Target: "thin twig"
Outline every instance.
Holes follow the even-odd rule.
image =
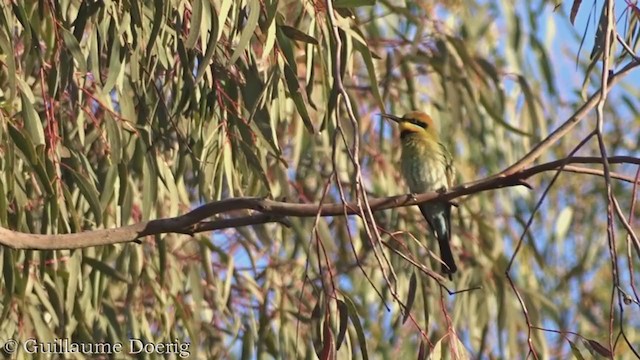
[[[630,278],[629,281],[637,303],[640,303],[640,297],[636,288],[635,284],[634,265],[633,258],[631,252],[631,242],[629,239],[630,235],[629,233],[627,243],[627,254],[629,274]],[[633,222],[637,201],[638,187],[638,181],[640,178],[640,166],[637,167],[634,184],[632,192],[631,203],[628,222],[631,225]]]
[[[353,129],[354,138],[352,148],[347,147],[347,151],[354,167],[355,177],[355,192],[356,206],[360,215],[364,218],[364,228],[365,232],[372,243],[375,257],[378,262],[380,270],[393,298],[399,303],[401,302],[386,271],[392,267],[383,266],[382,258],[388,266],[389,261],[383,251],[379,253],[375,249],[381,247],[382,240],[375,221],[367,193],[363,187],[363,180],[359,157],[360,147],[360,136],[359,125],[354,112],[349,95],[342,81],[342,65],[341,61],[342,51],[342,42],[333,7],[333,0],[326,0],[327,14],[327,18],[331,27],[333,38],[335,42],[335,56],[333,60],[333,68],[334,88],[338,90],[343,102]],[[339,111],[336,111],[336,118],[337,126],[340,127]],[[341,128],[336,130],[344,135]]]
[[[570,172],[579,174],[583,174],[599,176],[604,177],[604,171],[600,169],[589,168],[577,166],[567,165],[561,170],[564,172]],[[620,180],[628,183],[637,184],[640,180],[615,172],[610,173],[612,179]]]
[[[616,37],[618,41],[623,47],[628,54],[637,62],[640,62],[640,57],[634,53],[633,49],[632,49],[620,35],[620,34],[616,32]]]
[[[505,272],[508,281],[512,289],[516,295],[521,307],[527,324],[528,332],[527,340],[530,354],[533,354],[534,358],[538,359],[538,356],[532,341],[532,323],[529,315],[528,310],[520,293],[516,287],[510,274],[510,270],[521,247],[524,242],[524,239],[529,229],[533,222],[535,215],[539,209],[556,180],[558,179],[562,169],[570,160],[573,155],[593,137],[594,133],[591,132],[570,152],[568,157],[562,160],[562,163],[545,189],[535,206],[525,226],[517,243],[516,247]]]
[[[604,119],[604,107],[606,102],[609,86],[610,59],[612,47],[612,39],[615,31],[614,18],[614,4],[613,0],[606,0],[604,14],[606,22],[603,33],[604,35],[604,41],[602,55],[601,89],[596,107],[596,132],[600,154],[602,158],[602,162],[606,192],[607,226],[607,237],[611,259],[612,271],[614,285],[619,286],[615,240],[613,212],[613,195],[611,185],[610,167],[607,157],[607,151],[603,135]],[[612,288],[609,318],[609,348],[613,354],[615,352],[613,336],[614,330],[614,320],[615,314],[614,309],[615,287]],[[618,296],[621,314],[624,310],[621,305],[620,296]]]
[[[640,257],[640,241],[634,231],[630,223],[626,219],[622,210],[615,196],[613,195],[612,200],[616,214],[627,232],[632,244],[633,244],[639,257]]]
[[[363,267],[355,247],[355,240],[352,235],[348,220],[345,223],[346,230],[349,240],[348,242],[352,251],[358,267],[381,300],[387,311],[391,310],[382,294],[375,285],[372,280]],[[340,199],[343,205],[343,213],[345,217],[348,216],[347,206],[348,202],[340,178],[334,169],[338,169],[337,160],[337,139],[338,131],[335,132],[333,139],[332,159],[334,170],[333,176],[335,177]],[[381,262],[380,262],[376,252],[377,250],[375,244],[369,239],[371,245],[379,265],[382,266]]]
[[[514,164],[510,166],[499,174],[499,176],[510,175],[518,172],[529,166],[551,146],[577,125],[596,105],[603,88],[595,92],[576,112],[559,127],[540,142],[522,158]],[[632,61],[616,73],[608,77],[608,82],[607,91],[618,82],[635,67],[640,66],[640,61]]]
[[[341,62],[342,48],[342,42],[333,7],[333,0],[327,0],[327,18],[331,26],[332,33],[336,46],[333,71],[334,81],[334,85],[341,96],[349,119],[353,129],[353,145],[350,150],[347,146],[347,151],[352,161],[354,167],[356,192],[355,196],[357,205],[361,215],[364,219],[364,229],[369,239],[372,239],[374,250],[377,243],[380,247],[381,239],[380,234],[377,229],[376,223],[372,213],[367,194],[363,187],[363,181],[359,158],[360,146],[360,134],[359,125],[354,112],[348,92],[347,92],[342,79],[342,66]],[[374,251],[380,265],[380,269],[386,281],[390,286],[391,282],[386,271],[387,267],[382,266],[381,260],[378,258],[379,254]],[[389,261],[382,252],[381,257],[389,266]],[[339,127],[339,120],[336,114],[336,121]]]

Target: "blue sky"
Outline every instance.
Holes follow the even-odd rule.
[[[580,44],[576,39],[576,35],[582,37],[587,26],[585,39],[579,54],[581,59],[588,59],[593,47],[595,35],[603,1],[599,0],[594,10],[591,2],[583,1],[576,17],[574,26],[560,11],[550,14],[556,24],[557,33],[552,44],[553,53],[549,55],[553,62],[558,86],[561,91],[563,90],[567,100],[574,100],[578,98],[569,90],[582,83],[584,74],[576,68],[576,58],[568,56],[566,49],[570,49],[571,54],[577,54]],[[622,35],[625,29],[625,25],[628,21],[626,16],[622,16],[628,6],[624,0],[615,0],[615,8],[618,30]],[[640,72],[634,71],[625,78],[625,82],[640,84]],[[569,15],[573,1],[562,1],[562,7],[565,13]],[[618,70],[628,62],[614,66],[613,71]],[[614,99],[617,92],[615,90],[611,95]],[[622,49],[619,44],[616,49]]]

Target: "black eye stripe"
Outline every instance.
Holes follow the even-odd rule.
[[[414,119],[406,119],[404,120],[410,123],[421,127],[426,129],[427,127],[428,129],[428,124],[424,122]]]

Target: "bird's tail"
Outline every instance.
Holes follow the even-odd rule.
[[[439,203],[437,204],[424,204],[419,206],[420,210],[434,232],[437,239],[440,251],[440,257],[444,264],[442,264],[442,272],[446,274],[453,274],[458,270],[450,247],[451,231],[451,223],[450,218],[451,208],[451,204],[447,203]]]

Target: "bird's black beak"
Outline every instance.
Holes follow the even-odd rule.
[[[382,117],[393,121],[399,123],[402,121],[402,118],[396,116],[391,114],[381,113],[380,116]]]

